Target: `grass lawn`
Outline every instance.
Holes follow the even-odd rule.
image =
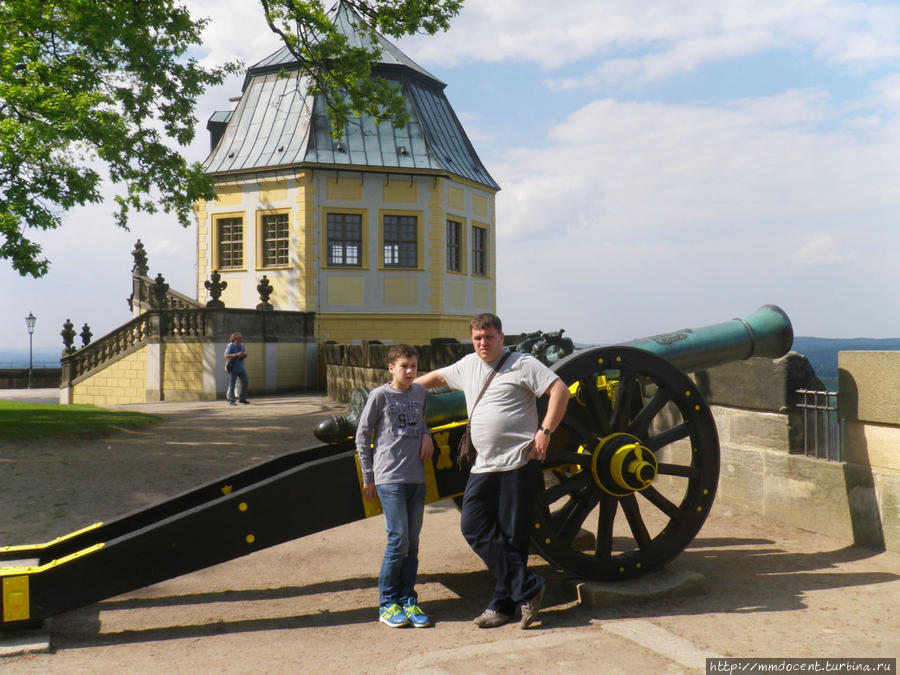
[[[142,428],[160,422],[162,418],[135,412],[107,410],[90,405],[69,405],[47,404],[13,401],[0,401],[0,441],[51,436],[88,436],[101,435],[120,428]]]

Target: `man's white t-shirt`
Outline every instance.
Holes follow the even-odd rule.
[[[477,450],[477,460],[470,471],[480,473],[514,470],[526,464],[527,450],[538,427],[536,399],[545,393],[557,378],[556,374],[532,356],[512,351],[490,384],[472,414],[472,407],[487,378],[501,358],[487,365],[475,352],[440,370],[449,388],[464,391],[470,422],[471,441]]]

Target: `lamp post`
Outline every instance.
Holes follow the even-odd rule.
[[[27,388],[31,389],[33,384],[32,363],[32,341],[36,319],[30,311],[29,314],[25,319],[27,329],[29,336],[29,364]]]

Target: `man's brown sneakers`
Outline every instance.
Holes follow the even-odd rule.
[[[500,626],[509,622],[514,618],[510,615],[504,614],[492,609],[488,608],[479,616],[474,621],[475,625],[481,628],[491,628]]]
[[[527,629],[538,617],[546,585],[544,583],[533,597],[521,604],[521,629]]]

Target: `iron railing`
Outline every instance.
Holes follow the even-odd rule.
[[[844,461],[843,437],[844,425],[838,411],[838,391],[798,389],[799,400],[796,407],[802,410],[802,445],[804,453],[808,456],[833,461]]]

